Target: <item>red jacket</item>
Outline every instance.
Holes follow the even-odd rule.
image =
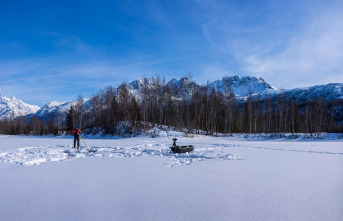
[[[79,136],[77,135],[81,134],[81,130],[79,129],[73,129],[73,132],[74,136]]]

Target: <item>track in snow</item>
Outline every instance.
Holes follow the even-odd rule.
[[[89,158],[96,157],[94,158],[109,157],[117,158],[134,157],[145,157],[149,156],[158,157],[162,157],[170,159],[170,161],[164,165],[171,167],[176,166],[190,165],[195,162],[210,160],[240,160],[245,159],[234,155],[227,152],[230,145],[215,145],[208,148],[196,148],[193,152],[182,154],[177,154],[171,153],[169,148],[165,145],[155,144],[146,144],[144,145],[137,145],[125,147],[118,146],[114,147],[94,147],[90,148],[95,152],[89,152],[84,147],[80,150],[73,149],[71,146],[53,145],[49,145],[34,147],[27,147],[21,148],[14,152],[4,152],[0,153],[0,163],[12,163],[25,166],[39,165],[46,162],[53,162],[70,160],[82,158]]]

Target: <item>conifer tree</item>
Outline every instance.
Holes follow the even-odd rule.
[[[66,128],[68,132],[72,131],[74,127],[74,122],[73,118],[74,114],[74,110],[73,106],[71,106],[67,114],[66,119],[66,124],[67,128]]]

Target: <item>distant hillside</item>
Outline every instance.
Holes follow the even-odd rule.
[[[9,98],[0,95],[0,120],[7,119],[11,120],[17,117],[35,113],[41,108],[35,105],[30,105],[20,100],[15,97]]]
[[[230,88],[235,95],[236,99],[243,102],[250,93],[254,96],[259,96],[263,99],[268,95],[275,99],[279,96],[285,95],[287,99],[303,102],[309,100],[325,99],[326,101],[339,100],[343,100],[343,84],[339,83],[311,86],[313,87],[299,88],[288,90],[281,90],[271,85],[261,78],[249,76],[232,76],[230,77],[224,77],[208,84],[209,85],[201,85],[184,77],[177,79],[174,78],[167,82],[161,82],[161,79],[149,78],[138,79],[131,82],[123,84],[127,89],[130,97],[134,96],[138,102],[142,102],[144,91],[147,90],[155,90],[168,87],[168,90],[172,93],[174,98],[177,99],[181,97],[185,90],[190,89],[192,93],[203,86],[207,87],[208,92],[213,89],[225,93],[226,88]],[[60,102],[52,101],[40,108],[38,106],[26,104],[20,100],[14,97],[12,99],[0,96],[0,119],[13,119],[20,116],[30,115],[30,119],[34,114],[41,119],[47,119],[49,115],[57,116],[64,119],[73,102],[74,101]],[[85,107],[88,111],[92,107],[91,103],[94,98],[85,99]],[[118,89],[114,87],[113,91],[115,94]]]

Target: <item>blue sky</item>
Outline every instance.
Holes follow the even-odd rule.
[[[116,86],[125,81],[129,81],[147,76],[163,75],[168,79],[192,74],[193,80],[202,83],[233,75],[249,75],[261,77],[274,86],[284,88],[292,88],[343,81],[343,1],[264,1],[186,0],[164,1],[160,0],[132,1],[73,0],[63,1],[32,0],[30,1],[0,0],[0,94],[8,97],[15,96],[28,103],[41,106],[52,100],[61,101],[75,100],[78,94],[88,97],[109,85]]]

